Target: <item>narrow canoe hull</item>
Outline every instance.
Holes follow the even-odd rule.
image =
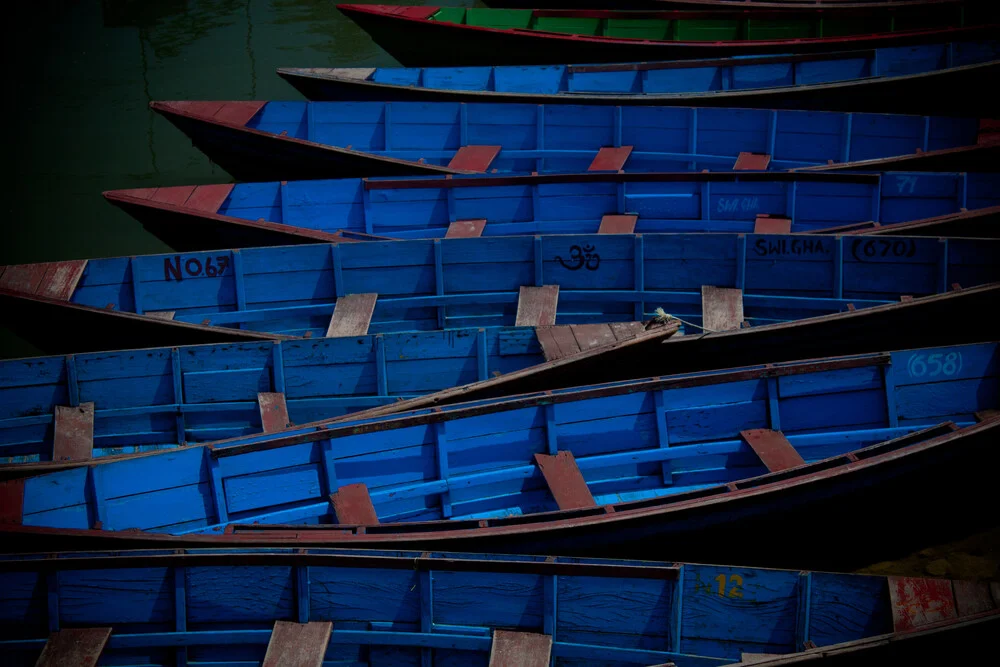
[[[363,664],[380,667],[419,663],[432,667],[460,664],[483,667],[497,655],[527,666],[568,663],[585,667],[666,664],[682,667],[709,667],[771,660],[814,663],[822,655],[850,652],[854,665],[869,665],[874,657],[913,655],[919,646],[923,659],[954,657],[958,644],[979,639],[997,627],[999,601],[987,582],[923,578],[754,569],[744,566],[479,554],[339,550],[237,549],[38,554],[0,561],[1,599],[6,616],[0,646],[10,666],[42,664],[251,664],[307,666],[329,662]],[[90,661],[71,660],[83,652]]]
[[[629,355],[624,351],[586,359],[564,360],[557,375],[545,367],[537,367],[530,373],[512,373],[507,376],[358,413],[353,417],[359,419],[379,417],[408,410],[598,383],[622,381],[650,375],[665,376],[672,374],[872,352],[894,348],[917,348],[988,341],[997,336],[991,314],[1000,295],[1000,283],[901,303],[798,321],[706,335],[676,336],[650,355]],[[963,322],[962,327],[927,326],[931,322]]]
[[[374,176],[493,173],[650,172],[717,170],[876,170],[997,171],[997,142],[988,123],[966,118],[775,110],[713,108],[580,106],[568,115],[562,106],[396,102],[174,102],[151,102],[151,108],[167,117],[213,160],[240,180],[272,180]],[[768,158],[747,163],[748,154],[766,154]],[[665,127],[669,131],[649,132],[652,127]],[[434,125],[433,133],[419,128]]]
[[[212,122],[203,113],[203,109],[197,102],[178,109],[176,103],[163,104],[152,101],[151,106],[191,139],[193,145],[206,154],[215,163],[239,180],[258,180],[328,178],[347,178],[363,174],[367,176],[395,176],[419,174],[459,173],[454,170],[402,160],[396,160],[363,152],[270,134],[245,127],[240,123]]]
[[[226,534],[174,535],[152,532],[24,526],[11,522],[0,525],[6,550],[27,551],[104,549],[281,546],[443,550],[492,553],[649,558],[653,556],[707,562],[730,560],[750,565],[847,570],[901,557],[919,549],[968,536],[984,528],[979,508],[990,506],[994,499],[993,471],[1000,462],[1000,418],[956,430],[941,426],[848,455],[681,496],[662,498],[610,506],[480,521],[404,523],[368,527],[307,525],[234,525]],[[836,526],[851,516],[850,526],[814,532],[810,540],[788,540],[789,526]]]
[[[920,229],[922,235],[959,236],[992,236],[989,216],[961,211],[1000,204],[1000,178],[990,174],[843,174],[767,172],[680,173],[672,174],[584,174],[376,180],[358,179],[149,188],[104,192],[105,199],[134,216],[148,231],[179,251],[354,241],[354,233],[397,238],[439,238],[453,235],[452,224],[462,220],[483,220],[482,236],[600,232],[606,216],[636,216],[631,229],[636,233],[685,232],[752,232],[777,217],[793,233],[838,233],[881,226]],[[224,187],[226,195],[205,203],[203,191]],[[593,199],[581,207],[581,196]],[[530,211],[524,210],[530,192]]]
[[[632,94],[575,92],[571,94],[538,94],[446,89],[384,84],[338,74],[344,70],[324,70],[320,68],[279,68],[278,73],[308,99],[319,101],[381,101],[470,102],[483,101],[546,104],[631,105],[734,107],[770,109],[803,109],[826,111],[978,116],[994,114],[996,105],[979,93],[982,82],[1000,77],[1000,61],[984,64],[889,78],[867,78],[854,81],[706,93]]]
[[[337,8],[359,25],[380,46],[406,67],[463,65],[468,66],[557,64],[569,62],[586,63],[622,62],[792,53],[813,53],[833,50],[875,48],[882,46],[901,46],[990,37],[996,31],[994,26],[930,29],[829,38],[685,42],[590,37],[552,32],[525,30],[482,29],[443,21],[430,21],[423,17],[429,12],[414,10],[412,18],[390,6],[342,5]]]

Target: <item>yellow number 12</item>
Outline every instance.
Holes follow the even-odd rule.
[[[725,588],[727,578],[725,574],[721,574],[714,578],[718,583],[718,593],[720,597],[739,598],[743,598],[741,588],[743,584],[743,580],[740,575],[734,574],[729,576],[730,587],[727,595]]]

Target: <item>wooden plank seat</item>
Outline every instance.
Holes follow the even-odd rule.
[[[771,155],[763,153],[744,152],[740,152],[733,167],[733,170],[754,170],[761,171],[766,170],[771,160]]]
[[[806,464],[802,457],[780,431],[765,429],[752,429],[739,432],[741,437],[753,450],[760,458],[770,472],[776,472]]]
[[[637,215],[604,215],[601,220],[598,232],[598,234],[633,234],[638,217]]]
[[[258,395],[258,402],[262,425],[264,433],[271,433],[282,430],[288,427],[290,421],[288,414],[286,400],[284,393],[278,392],[260,392]]]
[[[712,286],[702,286],[702,303],[703,327],[709,331],[725,331],[739,329],[744,319],[742,290],[731,288],[720,288]]]
[[[267,648],[262,667],[322,667],[323,661],[331,635],[332,622],[320,622],[298,623],[283,621],[276,621]]]
[[[88,402],[73,407],[61,406],[56,406],[54,413],[53,461],[76,460],[87,460],[92,459],[94,435],[94,402]]]
[[[535,461],[543,476],[552,495],[555,499],[559,509],[564,510],[594,507],[596,503],[577,465],[572,452],[566,451],[560,451],[555,455],[535,454]]]
[[[111,627],[98,627],[96,628],[77,628],[60,630],[50,634],[40,656],[36,662],[34,667],[95,667],[107,643],[112,631]]]
[[[791,233],[791,219],[786,217],[766,214],[758,214],[755,219],[754,230],[754,234],[786,234]]]
[[[326,335],[328,337],[352,337],[366,335],[373,315],[378,294],[373,293],[363,293],[343,296],[338,298],[335,307]]]
[[[470,145],[463,146],[457,151],[448,164],[448,168],[456,170],[484,173],[488,170],[492,162],[500,152],[502,146],[496,145]]]
[[[379,521],[366,485],[361,482],[340,487],[335,493],[331,494],[331,498],[337,522],[341,524],[360,525],[377,525]]]
[[[549,667],[552,645],[552,636],[543,634],[501,630],[495,630],[490,652],[489,667]]]
[[[471,219],[469,220],[457,220],[450,223],[444,238],[472,238],[481,236],[487,223],[486,219]]]
[[[601,147],[597,154],[588,168],[588,171],[610,171],[617,172],[622,170],[630,155],[634,146],[622,146],[620,147]]]
[[[517,326],[550,326],[555,325],[558,300],[559,285],[546,285],[541,287],[525,286],[520,287],[515,324]]]

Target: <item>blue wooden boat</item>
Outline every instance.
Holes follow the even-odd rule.
[[[332,418],[523,369],[585,351],[641,345],[653,345],[677,330],[677,323],[644,330],[641,322],[540,328],[522,327],[482,328],[300,340],[158,348],[0,361],[0,461],[87,459],[104,455],[147,451],[283,429],[293,424]]]
[[[1000,280],[1000,243],[991,240],[902,237],[878,239],[768,234],[608,234],[469,238],[307,245],[99,259],[5,267],[0,279],[0,296],[11,327],[43,349],[64,352],[129,348],[138,322],[148,331],[158,329],[156,345],[180,344],[190,330],[236,341],[244,337],[331,336],[492,326],[534,326],[649,321],[658,308],[696,326],[717,331],[795,320],[948,291],[954,283],[966,288]]]
[[[430,174],[616,171],[643,172],[790,168],[949,171],[995,171],[1000,144],[992,133],[980,136],[978,119],[801,111],[712,108],[541,105],[476,103],[363,102],[181,102],[152,102],[150,106],[189,136],[195,145],[238,180],[281,180]]]
[[[997,238],[1000,233],[1000,206],[990,206],[984,208],[905,222],[884,226],[879,223],[871,221],[816,230],[816,233],[876,236],[892,236],[899,235],[920,236]]]
[[[0,561],[1,647],[7,665],[174,665],[178,664],[279,665],[363,664],[378,667],[402,665],[647,665],[654,663],[699,667],[751,662],[768,656],[813,659],[820,651],[834,653],[850,650],[855,666],[878,658],[891,665],[962,654],[955,645],[983,646],[1000,625],[999,602],[986,582],[640,561],[389,551],[244,549],[40,554]]]
[[[798,10],[661,11],[635,12],[607,10],[508,10],[459,7],[339,4],[338,9],[371,35],[372,39],[404,66],[507,65],[618,62],[794,53],[809,53],[992,38],[996,36],[997,7],[990,2],[965,4],[948,3],[898,8],[899,15],[864,6],[830,12],[819,6]]]
[[[477,402],[282,434],[253,436],[225,444],[53,465],[45,475],[8,467],[2,489],[6,501],[1,530],[16,549],[122,547],[146,544],[178,546],[278,543],[584,555],[649,553],[649,544],[701,560],[726,556],[740,562],[855,567],[982,529],[976,508],[993,499],[991,481],[1000,453],[995,444],[1000,429],[997,343],[913,350],[620,383],[526,395],[499,402]],[[851,515],[851,541],[839,530],[816,531],[809,540],[787,540],[787,526]]]
[[[996,78],[1000,71],[1000,41],[982,41],[884,48],[810,55],[791,55],[588,65],[556,65],[425,68],[279,68],[276,72],[309,99],[321,101],[397,101],[512,102],[543,104],[595,104],[728,106],[750,108],[957,115],[990,115],[996,108],[978,92],[984,81]]]
[[[659,374],[702,371],[749,364],[878,351],[894,346],[925,347],[990,340],[995,335],[991,308],[1000,297],[1000,284],[796,322],[741,329],[730,333],[679,337],[670,345],[659,344],[677,325],[661,325],[630,338],[626,326],[574,325],[563,327],[472,329],[345,338],[152,349],[3,361],[0,368],[0,462],[43,461],[77,460],[221,440],[308,423],[342,421],[350,415],[371,418],[431,406]],[[925,327],[923,322],[960,320],[962,327]],[[86,438],[66,437],[73,425],[83,425]]]
[[[1000,205],[1000,174],[911,173],[855,174],[719,172],[667,174],[589,174],[494,177],[415,177],[403,179],[350,179],[145,188],[104,192],[106,199],[136,217],[149,232],[180,251],[340,241],[371,237],[424,238],[574,233],[729,232],[812,232],[864,223],[881,227]],[[937,220],[938,236],[960,229]],[[984,225],[968,225],[976,236],[989,236]]]

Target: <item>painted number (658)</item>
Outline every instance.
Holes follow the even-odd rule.
[[[916,378],[920,377],[953,376],[961,371],[963,362],[961,352],[951,352],[946,354],[941,353],[913,355],[907,363],[907,370],[910,376]]]

